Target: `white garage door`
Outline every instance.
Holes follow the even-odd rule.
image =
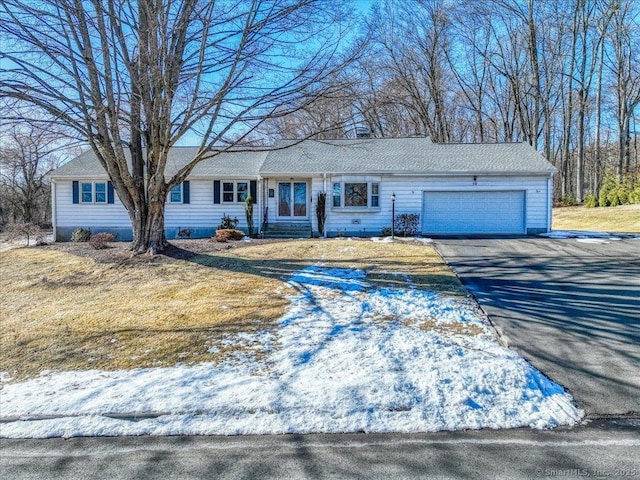
[[[525,191],[444,191],[442,192],[424,192],[422,222],[423,234],[520,234],[525,232]]]

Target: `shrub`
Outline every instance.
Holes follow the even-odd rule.
[[[630,204],[640,204],[640,185],[639,185],[634,188],[634,189],[630,191],[628,196],[628,200]]]
[[[325,227],[326,219],[326,196],[327,196],[325,192],[319,192],[317,197],[316,210],[316,214],[318,229],[319,236],[323,236]]]
[[[413,236],[418,232],[419,226],[419,222],[420,214],[401,214],[395,217],[394,224],[395,234],[402,237]]]
[[[561,199],[560,204],[563,206],[573,206],[577,204],[576,198],[574,194],[572,193],[568,193]]]
[[[383,237],[387,237],[392,235],[392,228],[390,227],[383,227],[381,231],[381,236]]]
[[[108,247],[107,243],[114,242],[116,238],[114,234],[107,232],[100,232],[93,235],[89,238],[88,242],[95,250],[104,249]]]
[[[241,240],[245,236],[244,232],[238,230],[232,229],[218,229],[215,235],[212,239],[212,241],[223,243],[225,243],[231,240],[234,241]]]
[[[593,195],[589,195],[585,197],[584,206],[587,208],[594,208],[598,206],[598,204],[595,196]]]
[[[622,184],[624,185],[620,185],[616,191],[619,200],[619,204],[621,205],[629,203],[628,200],[628,195],[630,188],[626,185]]]
[[[619,190],[615,189],[610,192],[607,196],[608,205],[612,207],[618,206],[621,205],[621,201],[619,195]]]
[[[71,241],[74,242],[86,242],[90,239],[91,235],[91,230],[89,229],[78,228],[72,233],[71,237]]]
[[[253,236],[254,232],[254,228],[253,219],[254,208],[253,199],[249,193],[245,199],[245,214],[248,228],[248,232],[249,236]]]
[[[614,173],[610,172],[606,176],[598,194],[599,206],[615,206],[627,204],[640,203],[640,178],[631,174],[625,176],[620,182]]]
[[[228,215],[224,214],[221,220],[221,224],[218,227],[218,229],[229,230],[234,230],[236,229],[239,222],[238,218],[231,219]]]
[[[25,237],[27,246],[30,244],[30,238],[36,238],[36,245],[45,245],[45,232],[39,227],[41,226],[31,223],[15,223],[7,226],[6,230],[8,239],[13,240]]]

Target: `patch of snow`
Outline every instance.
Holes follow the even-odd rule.
[[[393,243],[394,241],[405,242],[413,242],[425,244],[430,244],[434,242],[431,238],[417,237],[393,237],[388,236],[386,237],[372,237],[371,240],[377,243]]]
[[[0,401],[3,418],[48,418],[3,423],[1,437],[52,437],[132,435],[313,433],[318,432],[416,432],[463,429],[529,427],[542,428],[576,424],[584,414],[573,405],[571,396],[512,351],[501,346],[490,329],[472,308],[451,298],[413,288],[405,289],[375,288],[367,280],[364,271],[316,265],[294,273],[287,284],[296,290],[277,330],[238,334],[224,338],[225,345],[240,345],[265,353],[260,357],[239,353],[221,363],[117,371],[45,372],[39,377],[25,382],[4,384]],[[141,414],[157,411],[157,415],[129,421],[112,415]],[[474,334],[463,332],[471,326]]]
[[[607,244],[610,242],[606,240],[599,238],[579,238],[575,241],[582,243],[603,244]]]
[[[617,235],[604,232],[586,231],[558,230],[554,230],[550,232],[541,234],[540,236],[557,239],[571,239],[573,238],[581,240],[590,240],[594,239],[605,240],[621,240],[621,237]],[[597,243],[596,241],[591,243]]]

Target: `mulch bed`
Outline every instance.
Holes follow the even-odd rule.
[[[188,239],[170,240],[164,251],[153,256],[146,254],[133,255],[130,249],[130,242],[114,242],[108,244],[108,248],[102,249],[95,249],[87,243],[62,242],[36,247],[50,249],[92,259],[99,263],[112,263],[120,265],[159,263],[171,262],[177,260],[187,260],[201,254],[278,242],[283,242],[283,240],[265,239],[253,239],[249,241],[230,241],[226,243],[217,242],[207,239]]]

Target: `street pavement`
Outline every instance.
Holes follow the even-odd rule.
[[[0,479],[181,479],[204,478],[237,479],[390,479],[457,478],[525,479],[536,478],[603,478],[640,479],[640,437],[636,421],[598,421],[584,427],[540,431],[526,428],[511,430],[489,430],[405,435],[393,434],[283,435],[228,437],[133,437],[32,440],[0,440]]]

